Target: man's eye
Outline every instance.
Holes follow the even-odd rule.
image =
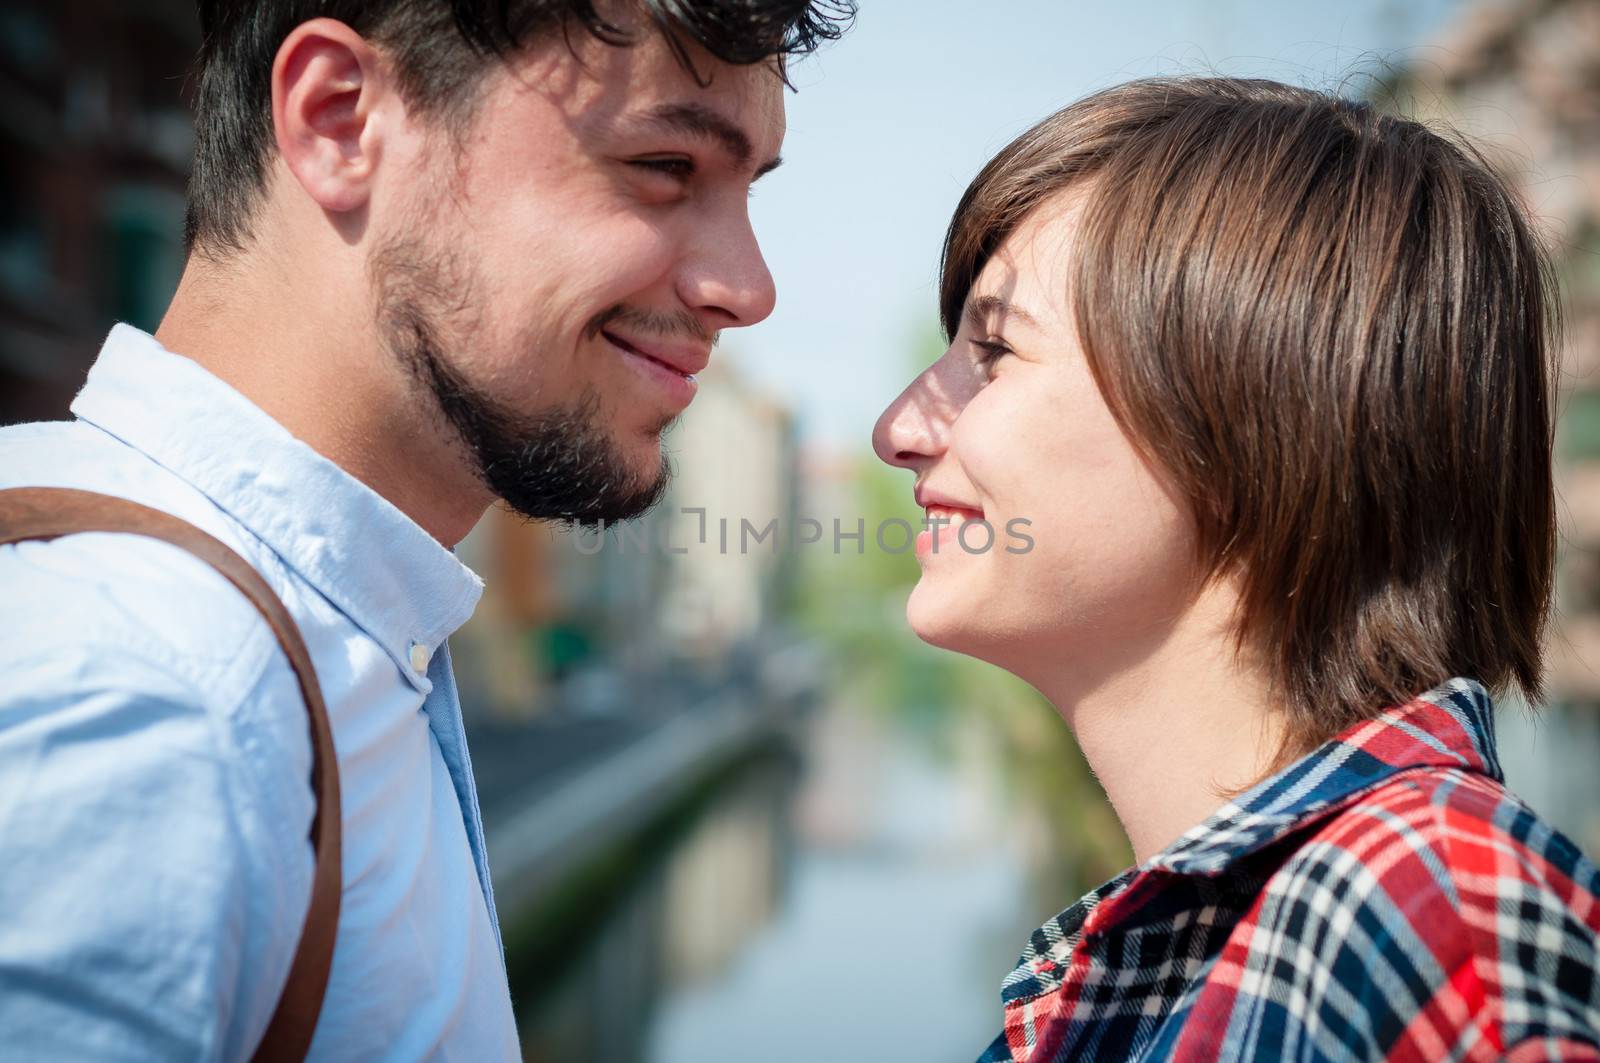
[[[686,181],[694,175],[695,167],[692,160],[680,157],[632,159],[629,163],[637,168],[664,175],[681,182]]]

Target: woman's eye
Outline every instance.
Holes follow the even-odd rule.
[[[694,175],[695,167],[692,160],[680,157],[668,157],[630,160],[632,166],[651,172],[664,175],[680,182],[685,182]]]
[[[1005,355],[1011,353],[1010,348],[1002,342],[978,340],[974,339],[970,341],[977,354],[977,359],[980,365],[988,367]]]

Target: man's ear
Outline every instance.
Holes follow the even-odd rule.
[[[347,25],[333,19],[319,18],[300,24],[289,34],[277,52],[271,74],[272,112],[278,153],[307,195],[325,210],[341,213],[365,207],[382,150],[384,129],[379,110],[390,88],[375,48]]]

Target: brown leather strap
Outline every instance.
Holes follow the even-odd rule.
[[[0,490],[0,545],[27,540],[46,540],[81,532],[113,532],[149,536],[182,548],[213,567],[249,599],[277,637],[297,677],[309,716],[313,758],[311,781],[317,804],[310,835],[316,856],[310,903],[286,984],[254,1059],[266,1063],[304,1059],[315,1028],[329,976],[339,914],[341,886],[341,824],[338,767],[329,720],[309,652],[290,613],[257,571],[225,544],[198,528],[167,513],[120,498],[75,489],[32,487]]]

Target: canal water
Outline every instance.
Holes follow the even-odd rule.
[[[590,920],[573,948],[529,966],[526,956],[510,958],[526,1059],[551,1063],[718,1063],[722,1061],[969,1061],[999,1030],[998,986],[1031,930],[1054,912],[1030,901],[1026,839],[1002,829],[1004,797],[986,758],[959,742],[934,745],[907,735],[900,724],[843,703],[818,710],[791,745],[751,757],[730,771],[669,832],[670,838]]]

